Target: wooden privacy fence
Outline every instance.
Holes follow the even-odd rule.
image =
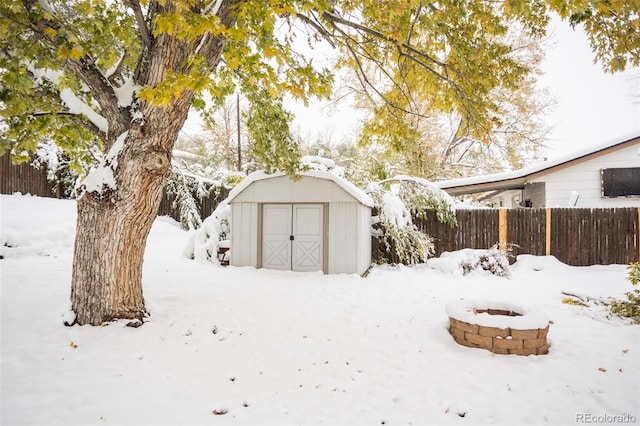
[[[522,208],[520,209],[460,209],[456,211],[457,225],[453,228],[438,222],[433,212],[429,212],[425,220],[417,221],[418,228],[430,235],[434,240],[436,257],[446,251],[453,251],[465,248],[488,248],[498,243],[503,249],[510,245],[514,256],[521,254],[552,255],[562,262],[570,265],[579,266],[598,264],[626,264],[640,260],[640,208]]]
[[[47,170],[45,165],[39,169],[35,168],[28,162],[16,165],[11,162],[11,158],[10,151],[5,151],[0,157],[0,194],[12,194],[18,192],[37,196],[46,197],[63,198],[59,187],[53,182],[47,181]],[[202,220],[208,217],[215,209],[219,203],[227,197],[229,189],[223,187],[219,187],[201,200],[197,200]],[[179,209],[173,207],[175,196],[167,194],[165,190],[157,215],[166,215],[170,216],[180,222],[180,214]]]
[[[60,197],[60,193],[56,191],[56,185],[47,180],[47,174],[45,166],[38,170],[31,166],[29,162],[16,165],[11,163],[11,155],[6,150],[0,158],[0,194],[12,194],[17,192],[39,196],[48,197]]]

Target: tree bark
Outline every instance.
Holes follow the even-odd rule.
[[[183,92],[183,96],[166,109],[148,106],[144,123],[134,122],[125,141],[125,146],[118,159],[118,165],[114,173],[117,184],[117,190],[106,189],[99,193],[86,191],[77,201],[77,221],[71,296],[72,307],[78,324],[98,325],[117,319],[143,320],[146,315],[142,289],[142,268],[146,242],[163,195],[163,184],[170,164],[171,152],[179,131],[186,119],[193,93]]]

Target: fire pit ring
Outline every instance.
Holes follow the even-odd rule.
[[[548,347],[547,336],[549,329],[549,319],[544,313],[505,303],[476,300],[460,300],[451,302],[446,305],[446,311],[449,317],[449,331],[456,342],[464,346],[485,349],[497,354],[536,355],[548,354]]]

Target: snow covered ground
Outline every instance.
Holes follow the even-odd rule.
[[[202,264],[180,257],[189,235],[167,218],[158,218],[151,233],[144,264],[144,289],[150,321],[136,330],[117,323],[102,327],[63,327],[62,316],[68,308],[76,202],[15,195],[1,197],[1,424],[42,425],[359,424],[467,424],[521,424],[640,423],[640,328],[608,315],[603,306],[580,307],[562,303],[562,291],[598,298],[620,297],[633,287],[625,280],[625,265],[569,267],[551,258],[522,256],[512,268],[512,278],[498,278],[483,272],[465,276],[442,261],[416,267],[375,267],[368,277],[282,272]],[[487,299],[529,307],[546,313],[551,320],[549,355],[539,356],[492,355],[489,351],[458,346],[449,334],[445,304],[460,299]]]

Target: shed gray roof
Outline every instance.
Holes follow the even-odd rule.
[[[368,207],[374,207],[374,202],[372,198],[362,190],[350,182],[330,172],[310,170],[312,171],[300,172],[299,175],[304,176],[327,180],[335,183],[360,203]],[[258,171],[250,174],[230,192],[227,201],[230,203],[242,192],[253,183],[257,181],[285,176],[284,172],[269,174],[262,171]]]

